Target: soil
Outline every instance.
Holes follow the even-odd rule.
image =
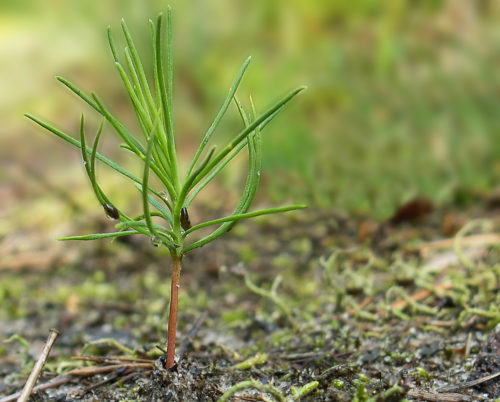
[[[60,332],[38,384],[60,383],[34,393],[32,401],[137,401],[214,401],[238,383],[241,389],[227,400],[389,401],[408,400],[449,401],[490,400],[500,397],[500,354],[500,254],[498,206],[482,203],[466,210],[429,210],[380,225],[366,218],[346,216],[330,209],[308,210],[241,223],[226,237],[184,257],[179,306],[177,365],[169,371],[162,369],[160,348],[165,346],[170,271],[168,254],[141,238],[114,242],[66,243],[51,252],[40,250],[33,256],[11,250],[13,257],[0,269],[0,339],[9,340],[0,344],[0,401],[21,389],[52,327]],[[84,233],[89,230],[87,222],[71,232]],[[3,248],[11,243],[4,237]]]

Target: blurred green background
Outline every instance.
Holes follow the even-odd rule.
[[[236,74],[247,55],[254,57],[238,94],[245,101],[250,93],[261,110],[291,89],[304,84],[310,88],[299,97],[265,130],[263,188],[259,191],[260,203],[304,202],[314,206],[331,206],[345,211],[366,213],[380,219],[389,216],[397,205],[419,194],[443,204],[461,202],[460,193],[488,193],[498,185],[500,174],[500,75],[497,71],[500,54],[500,3],[496,1],[361,0],[348,2],[332,0],[244,1],[172,1],[174,15],[175,129],[182,153],[189,157],[220,107]],[[167,7],[165,1],[30,0],[0,1],[0,175],[3,196],[22,198],[23,191],[5,189],[10,185],[22,185],[25,176],[49,178],[52,185],[77,190],[85,180],[76,150],[47,135],[21,116],[28,111],[76,136],[80,113],[85,112],[94,126],[100,121],[85,105],[52,78],[62,74],[88,92],[95,91],[125,122],[134,122],[106,43],[106,28],[109,24],[121,40],[120,21],[123,16],[141,48],[143,59],[151,61],[148,19]],[[242,159],[236,169],[226,172],[220,183],[238,192],[245,165]],[[235,110],[216,133],[222,142],[240,129]],[[107,154],[116,155],[116,142],[107,137],[103,145]]]

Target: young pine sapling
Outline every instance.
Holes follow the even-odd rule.
[[[149,237],[155,246],[163,245],[169,249],[172,262],[172,273],[170,307],[165,365],[167,369],[174,365],[178,295],[182,258],[185,254],[214,240],[226,233],[240,220],[257,216],[300,209],[303,205],[294,205],[248,212],[259,184],[261,164],[261,131],[303,87],[296,89],[258,116],[251,101],[251,113],[245,111],[234,95],[251,58],[245,61],[224,103],[204,136],[185,173],[181,176],[175,145],[173,123],[173,76],[171,8],[167,13],[167,29],[166,58],[162,36],[163,16],[159,15],[155,24],[150,20],[154,54],[154,81],[152,85],[148,81],[138,53],[125,22],[122,19],[122,29],[127,45],[123,53],[128,73],[119,58],[110,29],[108,27],[108,40],[116,66],[130,99],[142,132],[141,139],[135,136],[113,115],[96,94],[87,95],[73,84],[61,77],[56,78],[104,118],[91,145],[87,145],[83,114],[80,123],[80,140],[76,139],[32,115],[25,116],[65,141],[81,149],[84,167],[96,196],[109,218],[118,220],[115,232],[66,237],[60,240],[90,240],[143,234]],[[188,208],[195,198],[234,157],[246,147],[248,151],[249,167],[245,186],[240,201],[230,216],[191,225],[188,214]],[[142,196],[143,215],[130,217],[111,201],[96,180],[96,160],[100,161],[135,183]],[[98,152],[98,145],[106,121],[124,142],[121,147],[135,154],[143,163],[143,177],[137,177],[115,162]],[[204,150],[233,99],[245,127],[218,153],[215,146],[208,151]],[[205,237],[189,242],[189,235],[197,230],[216,225],[216,229]],[[152,185],[149,178],[154,174],[163,187],[160,191]]]

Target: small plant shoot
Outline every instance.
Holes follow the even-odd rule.
[[[251,59],[245,61],[216,117],[209,127],[185,172],[180,172],[175,143],[173,116],[173,75],[171,10],[169,6],[166,21],[166,44],[163,35],[164,18],[161,13],[157,18],[156,23],[150,22],[154,54],[154,79],[149,81],[134,42],[124,21],[121,26],[127,46],[120,58],[111,32],[108,27],[108,40],[114,62],[130,100],[142,133],[135,136],[117,119],[96,94],[86,94],[75,85],[64,78],[56,77],[59,81],[102,116],[103,120],[92,143],[87,143],[83,114],[80,121],[79,140],[31,115],[26,116],[61,139],[80,149],[84,167],[94,192],[106,215],[117,221],[115,232],[66,237],[60,240],[90,240],[142,234],[149,237],[153,245],[167,247],[170,253],[172,266],[170,309],[165,367],[170,369],[175,363],[175,352],[177,309],[182,257],[188,252],[215,240],[227,232],[240,220],[263,215],[301,209],[304,205],[295,205],[265,209],[249,212],[259,184],[261,165],[261,131],[304,87],[297,88],[259,115],[251,101],[250,110],[245,110],[236,97],[236,92]],[[235,156],[243,150],[248,152],[248,173],[245,186],[239,202],[231,215],[199,223],[191,222],[188,214],[189,206],[200,192],[222,171]],[[137,217],[130,216],[109,198],[96,180],[97,160],[133,182],[141,195],[143,214]],[[121,147],[137,156],[143,167],[142,176],[138,177],[99,152],[99,142],[105,123],[122,141]],[[219,150],[207,147],[221,120],[233,101],[242,121],[242,128],[225,147]],[[209,227],[215,228],[205,236],[191,241],[190,235],[196,231]],[[156,188],[150,179],[156,177],[162,188]]]

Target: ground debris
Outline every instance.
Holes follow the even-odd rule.
[[[165,343],[165,286],[169,279],[160,254],[142,252],[150,246],[132,243],[95,244],[95,249],[74,250],[72,260],[38,271],[33,266],[20,277],[16,270],[0,271],[0,338],[10,338],[14,333],[26,341],[27,347],[15,340],[8,346],[0,342],[0,395],[8,395],[20,390],[48,329],[56,326],[61,334],[38,385],[64,379],[58,386],[38,390],[36,401],[85,400],[217,401],[225,392],[241,383],[259,386],[236,393],[234,400],[262,400],[267,397],[265,390],[275,389],[287,399],[304,388],[310,391],[301,401],[349,401],[366,396],[381,401],[398,400],[403,397],[412,400],[467,401],[497,398],[499,377],[490,377],[499,371],[498,290],[500,286],[499,249],[492,239],[500,232],[499,220],[492,219],[488,234],[482,226],[455,242],[454,238],[442,239],[440,223],[443,213],[436,210],[423,221],[390,226],[376,245],[359,241],[357,227],[366,218],[349,218],[328,210],[316,210],[288,220],[265,218],[234,229],[226,240],[195,251],[186,261],[181,298],[179,361],[173,370],[164,370],[150,353]],[[242,277],[230,273],[235,266],[242,266],[260,292],[251,291]],[[125,347],[98,344],[103,339],[114,339]],[[92,356],[81,356],[83,345],[90,344]],[[467,242],[473,242],[482,252],[470,252]],[[117,353],[138,353],[133,357],[117,356]],[[79,354],[78,361],[67,358]]]

